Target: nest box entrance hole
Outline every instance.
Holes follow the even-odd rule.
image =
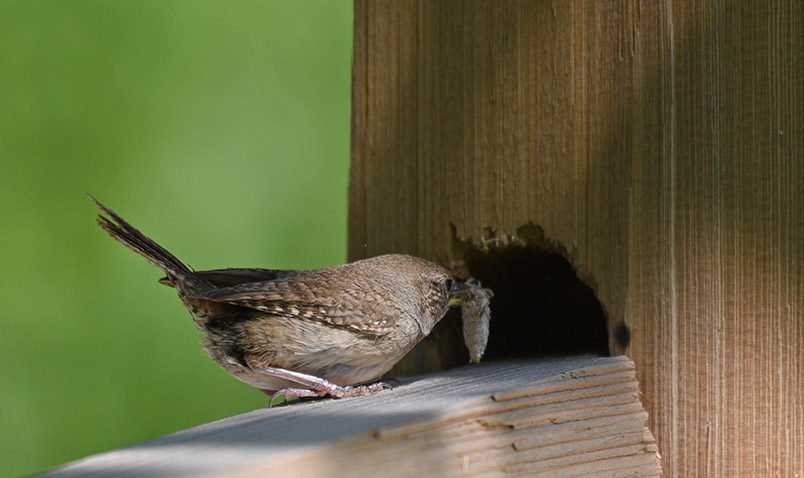
[[[464,264],[469,273],[495,292],[491,304],[491,331],[484,359],[488,360],[530,357],[586,354],[609,355],[609,349],[606,317],[603,308],[590,286],[583,282],[559,249],[545,239],[539,226],[527,225],[518,230],[519,241],[504,241],[508,244],[497,244],[494,240],[481,248],[462,242]]]

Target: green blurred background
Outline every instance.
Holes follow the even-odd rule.
[[[351,1],[61,1],[1,0],[0,5],[0,285],[0,352],[3,368],[0,384],[0,470],[4,477],[36,472],[86,455],[125,446],[208,421],[266,406],[266,396],[231,378],[204,355],[191,319],[171,289],[157,284],[159,270],[112,240],[95,223],[96,208],[83,193],[90,192],[196,269],[231,267],[314,268],[345,262],[349,144],[352,7]]]

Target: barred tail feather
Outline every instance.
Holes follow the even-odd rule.
[[[184,292],[199,291],[209,288],[210,284],[202,279],[168,251],[146,236],[110,209],[88,194],[90,198],[110,219],[99,213],[97,222],[110,236],[159,267],[167,274],[167,279],[175,286],[179,288]]]

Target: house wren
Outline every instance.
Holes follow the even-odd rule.
[[[488,300],[493,294],[470,276],[453,272],[420,258],[398,254],[385,255],[318,270],[224,269],[194,272],[170,253],[90,196],[107,217],[98,214],[99,225],[115,239],[161,268],[167,275],[158,282],[174,287],[200,330],[205,333],[204,348],[208,356],[234,377],[259,389],[274,399],[281,395],[285,398],[329,396],[336,398],[362,395],[389,387],[385,382],[375,382],[428,334],[451,306],[464,306],[465,332],[468,326],[478,338],[468,344],[473,361],[480,360],[488,333]]]

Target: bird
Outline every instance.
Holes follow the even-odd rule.
[[[456,272],[424,259],[404,254],[386,254],[332,267],[310,270],[282,270],[251,268],[234,268],[194,271],[113,211],[88,194],[101,211],[96,221],[110,236],[163,270],[165,275],[158,282],[174,288],[204,337],[201,342],[207,355],[233,377],[258,389],[270,397],[269,406],[279,398],[328,397],[337,398],[361,396],[392,387],[380,379],[420,341],[429,334],[451,307],[459,307],[480,288],[479,282],[464,272]]]

